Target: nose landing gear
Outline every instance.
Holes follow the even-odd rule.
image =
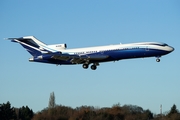
[[[156,62],[160,62],[160,56],[157,56],[159,57],[155,57],[157,58],[156,61]]]
[[[160,59],[158,58],[155,60],[158,62],[160,62]]]

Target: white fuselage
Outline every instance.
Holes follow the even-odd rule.
[[[75,54],[82,55],[92,53],[104,52],[109,51],[118,50],[139,49],[144,49],[148,50],[151,49],[165,51],[170,52],[174,50],[174,48],[167,45],[161,46],[158,44],[163,44],[165,43],[149,42],[141,42],[139,43],[123,44],[111,45],[105,46],[89,47],[83,48],[67,49],[61,50],[62,53],[68,53],[72,55]]]
[[[59,65],[83,64],[83,68],[87,69],[90,63],[91,64],[92,63],[91,69],[95,70],[101,61],[102,62],[114,61],[118,60],[136,58],[153,57],[157,57],[156,61],[158,62],[161,60],[158,58],[169,53],[173,51],[174,49],[173,47],[166,45],[168,44],[157,42],[144,42],[125,44],[121,44],[104,46],[90,47],[83,48],[67,49],[67,45],[65,44],[61,44],[47,45],[37,39],[33,36],[25,36],[27,37],[15,38],[8,38],[13,41],[11,42],[16,42],[22,45],[33,57],[28,60],[30,61],[48,63]]]

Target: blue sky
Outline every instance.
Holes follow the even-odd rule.
[[[122,105],[127,104],[137,105],[143,107],[143,109],[149,109],[154,113],[159,114],[161,103],[163,107],[163,112],[170,110],[174,103],[180,111],[180,91],[179,87],[180,83],[179,79],[180,63],[179,47],[180,41],[180,1],[176,0],[172,1],[166,0],[151,0],[147,1],[143,0],[131,0],[127,1],[121,0],[116,0],[112,1],[104,0],[95,1],[90,0],[62,1],[58,0],[50,1],[38,1],[34,0],[28,1],[16,1],[0,1],[0,17],[1,15],[0,26],[1,31],[0,33],[1,43],[0,41],[1,58],[0,67],[1,71],[0,80],[1,85],[0,90],[0,103],[11,102],[12,106],[17,107],[28,105],[35,112],[39,111],[48,106],[50,93],[54,91],[56,99],[56,104],[61,104],[75,108],[83,105],[87,105],[101,107],[110,107],[114,104],[119,103]],[[19,45],[3,39],[3,38],[28,36],[33,35],[42,41],[48,44],[66,43],[69,48],[83,47],[105,45],[125,43],[151,41],[164,42],[174,47],[175,51],[161,58],[161,62],[157,63],[154,58],[124,60],[116,62],[102,63],[95,72],[90,69],[84,70],[81,65],[67,66],[60,66],[45,64],[27,62],[31,55]]]

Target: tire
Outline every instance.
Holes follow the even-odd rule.
[[[85,69],[87,69],[89,65],[88,64],[84,64],[81,66]]]
[[[160,61],[159,57],[158,59],[156,59],[157,62],[161,62]]]
[[[92,65],[91,68],[92,70],[96,70],[97,68],[97,66],[96,65]]]

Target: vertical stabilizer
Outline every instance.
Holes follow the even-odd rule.
[[[45,49],[43,48],[46,48],[47,45],[37,39],[33,36],[25,36],[27,37],[15,38],[7,38],[9,39],[13,42],[16,42],[22,45],[31,55],[36,57],[37,56],[41,55],[41,54],[50,52],[52,52]]]

